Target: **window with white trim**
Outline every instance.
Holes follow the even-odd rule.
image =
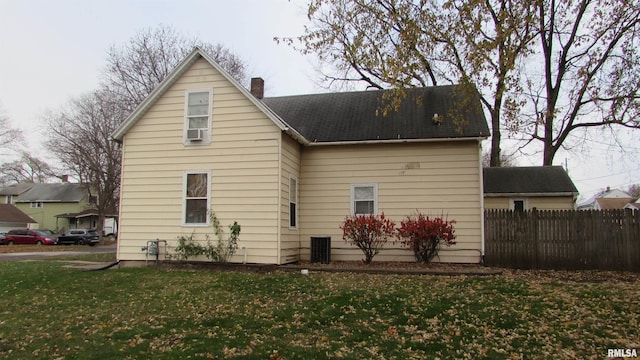
[[[185,94],[185,140],[187,144],[195,145],[200,144],[206,144],[210,142],[211,132],[212,89],[200,89],[198,90],[187,90]]]
[[[511,199],[510,208],[515,212],[523,212],[528,209],[527,208],[527,204],[526,199]]]
[[[43,203],[41,202],[31,202],[30,204],[30,208],[43,208]]]
[[[351,215],[362,215],[377,214],[378,210],[378,193],[377,184],[351,184]]]
[[[289,228],[297,228],[297,214],[298,192],[298,181],[296,177],[290,175],[289,182]]]
[[[210,207],[210,172],[206,171],[189,171],[185,173],[184,188],[184,212],[183,221],[185,225],[204,225],[208,224],[208,210]]]

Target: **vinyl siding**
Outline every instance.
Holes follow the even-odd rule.
[[[378,209],[397,223],[417,210],[432,216],[444,215],[456,222],[457,244],[450,248],[443,248],[440,253],[440,262],[479,263],[481,251],[481,198],[479,156],[479,146],[476,141],[444,143],[417,143],[339,146],[316,146],[303,148],[300,182],[300,236],[302,258],[309,259],[310,236],[330,236],[332,240],[332,260],[358,260],[363,258],[361,251],[342,240],[342,234],[339,226],[350,212],[350,194],[351,184],[364,183],[378,183]],[[415,261],[413,253],[403,249],[399,243],[395,245],[389,243],[373,261]]]
[[[513,197],[513,199],[526,199],[528,209],[532,209],[535,208],[539,210],[571,210],[575,209],[575,204],[572,196],[532,196],[528,197],[524,196],[525,197]],[[497,197],[489,196],[485,198],[485,209],[510,209],[510,201],[511,197]]]
[[[150,240],[159,239],[168,241],[169,250],[177,245],[177,235],[196,233],[196,238],[205,244],[204,233],[212,234],[211,227],[182,226],[182,218],[184,175],[186,170],[205,170],[211,172],[211,206],[228,236],[228,226],[236,220],[242,227],[238,252],[232,261],[241,262],[246,247],[248,262],[277,263],[277,249],[278,187],[280,130],[237,89],[204,60],[200,59],[191,66],[138,121],[123,138],[123,174],[122,179],[118,260],[145,260],[145,253],[140,250]],[[183,137],[185,89],[213,88],[211,143],[205,146],[184,146]]]
[[[300,228],[302,225],[300,221],[300,199],[298,199],[297,210],[298,216],[297,228],[289,228],[289,218],[290,214],[289,203],[289,185],[289,179],[292,176],[298,179],[298,190],[300,186],[301,145],[293,140],[288,135],[282,134],[282,151],[281,162],[282,166],[281,181],[281,212],[280,227],[281,231],[280,258],[280,263],[289,263],[299,260],[300,238]],[[300,196],[299,190],[297,195]]]

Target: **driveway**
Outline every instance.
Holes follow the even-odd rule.
[[[116,243],[110,245],[89,247],[85,250],[77,251],[59,251],[37,252],[33,252],[11,253],[0,254],[0,261],[21,260],[37,259],[40,258],[56,256],[73,255],[81,254],[104,253],[116,253]]]

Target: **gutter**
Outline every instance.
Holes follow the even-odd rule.
[[[463,141],[481,141],[488,138],[480,135],[479,137],[443,138],[414,139],[401,139],[379,140],[346,141],[324,142],[318,142],[317,140],[313,142],[309,142],[307,146],[320,146],[343,145],[354,145],[381,144],[386,144],[409,143],[431,143],[440,142]]]
[[[552,197],[569,196],[577,196],[579,193],[571,192],[563,192],[547,193],[541,192],[539,193],[485,193],[484,196],[487,197],[518,197],[541,196]]]

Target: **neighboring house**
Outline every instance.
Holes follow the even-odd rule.
[[[0,204],[0,232],[7,232],[12,229],[29,228],[37,228],[37,222],[29,216],[23,212],[15,206],[11,204]]]
[[[64,183],[42,184],[20,184],[6,187],[0,190],[0,200],[3,196],[8,203],[9,199],[14,205],[37,222],[40,229],[49,229],[55,231],[63,231],[69,228],[74,228],[73,223],[65,218],[58,218],[57,215],[81,212],[91,207],[89,203],[89,195],[84,184],[62,182]]]
[[[375,91],[262,98],[265,83],[259,78],[252,79],[251,93],[245,89],[200,49],[194,49],[113,134],[114,139],[122,143],[123,157],[117,258],[122,261],[145,261],[145,253],[141,250],[150,239],[168,240],[169,249],[177,245],[177,236],[193,234],[203,242],[205,232],[211,234],[208,211],[214,211],[224,229],[236,220],[242,227],[238,253],[231,261],[282,264],[310,258],[310,237],[331,237],[331,260],[361,260],[362,252],[343,241],[339,226],[348,214],[382,213],[398,222],[417,210],[433,216],[443,215],[456,221],[457,245],[441,250],[440,262],[479,263],[483,250],[483,231],[481,152],[480,142],[490,134],[479,101],[467,103],[462,126],[457,126],[450,115],[457,87],[449,86],[407,90],[407,97],[396,111],[383,116],[378,113],[384,91]],[[414,254],[389,242],[389,249],[376,256],[375,261],[415,261]]]
[[[519,211],[534,209],[543,210],[558,210],[575,209],[578,192],[570,177],[561,166],[534,166],[530,167],[492,167],[483,169],[484,199],[485,209],[508,209]]]
[[[627,203],[623,208],[625,209],[629,209],[635,211],[636,211],[640,210],[640,199],[636,199],[635,201]]]
[[[608,187],[606,190],[594,196],[582,203],[578,207],[579,210],[598,210],[621,209],[625,207],[628,203],[633,203],[637,200],[629,194],[621,190]]]
[[[64,226],[68,229],[98,229],[99,214],[96,208],[90,208],[79,212],[59,214],[55,216],[58,220],[58,224],[59,223],[68,224]],[[109,219],[112,221],[117,218],[117,214],[106,214],[104,219]],[[107,232],[103,234],[111,234]],[[105,230],[103,227],[103,232]]]

